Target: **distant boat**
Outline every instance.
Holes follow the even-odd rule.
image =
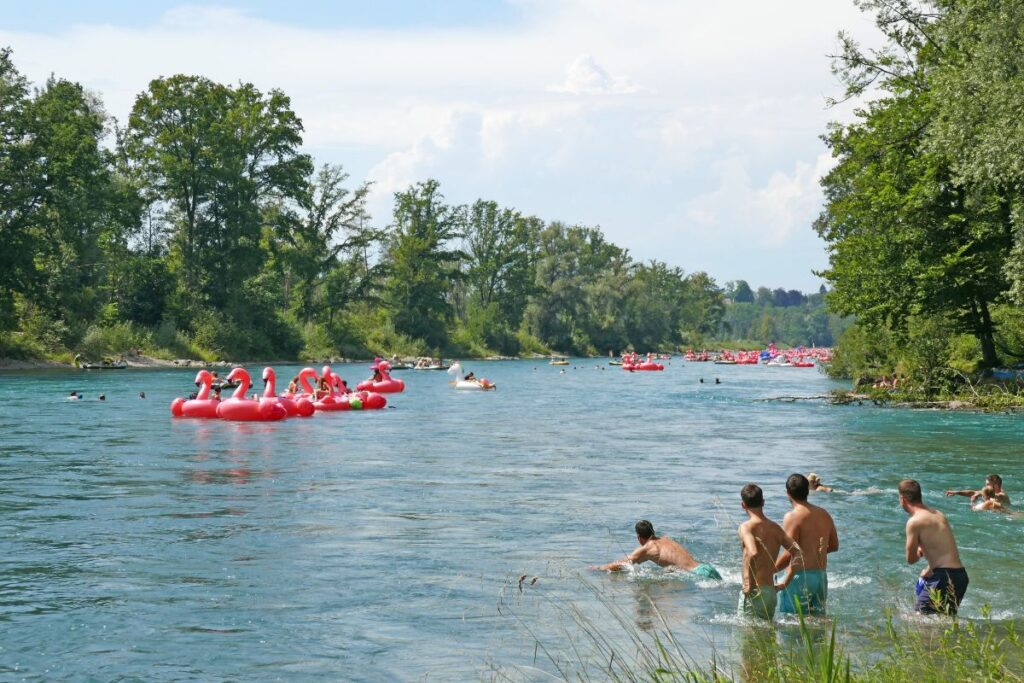
[[[571,364],[568,359],[564,357],[553,356],[549,362],[549,365],[562,366],[566,366]]]
[[[129,367],[127,361],[113,361],[108,363],[100,363],[90,362],[82,363],[78,366],[82,369],[91,370],[102,370],[125,369]]]

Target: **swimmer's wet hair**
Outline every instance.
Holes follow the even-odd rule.
[[[900,495],[909,503],[922,503],[922,496],[920,484],[916,480],[906,479],[900,482],[898,489]]]
[[[787,493],[794,499],[798,501],[806,501],[809,493],[810,484],[808,478],[799,473],[794,473],[787,479],[786,486]]]
[[[749,508],[762,508],[764,505],[763,493],[761,488],[757,485],[749,482],[741,491],[741,498],[744,504]]]
[[[640,520],[635,525],[635,531],[638,537],[644,539],[648,539],[655,536],[654,528],[651,522],[647,520]]]
[[[987,476],[986,480],[1001,487],[1002,485],[1002,480],[999,474],[991,474]]]

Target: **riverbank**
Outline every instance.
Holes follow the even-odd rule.
[[[317,365],[364,364],[373,362],[373,358],[336,358],[292,360],[283,359],[273,360],[223,361],[210,361],[199,359],[175,359],[171,360],[142,354],[118,357],[128,365],[125,369],[187,368],[228,368],[238,366],[275,365],[287,365],[302,364]],[[0,358],[0,372],[7,371],[70,369],[78,369],[73,362],[67,362],[49,359],[24,359]],[[468,360],[505,361],[524,359],[545,359],[549,356],[533,354],[520,358],[505,356],[465,357]]]

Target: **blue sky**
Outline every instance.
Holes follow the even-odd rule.
[[[470,202],[481,196],[545,219],[600,226],[608,237],[641,259],[660,259],[689,271],[706,270],[721,283],[742,277],[754,285],[816,290],[821,281],[810,272],[826,265],[825,249],[810,227],[822,204],[817,180],[832,164],[820,137],[828,121],[850,114],[825,108],[825,98],[840,91],[827,61],[841,28],[872,40],[872,28],[849,0],[788,0],[784,4],[738,0],[720,5],[684,0],[586,0],[298,2],[224,0],[214,3],[38,0],[0,3],[0,44],[13,47],[16,66],[37,83],[52,73],[79,81],[100,95],[110,113],[123,121],[150,78],[192,72],[225,82],[246,81],[287,92],[306,127],[305,147],[319,162],[342,163],[355,181],[373,181],[371,209],[378,224],[387,224],[391,194],[418,180],[436,177],[450,202]]]

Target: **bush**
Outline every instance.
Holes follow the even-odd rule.
[[[133,350],[145,348],[150,345],[150,337],[148,333],[139,329],[127,322],[121,322],[108,325],[90,325],[77,348],[84,358],[94,360],[110,355],[122,355],[131,353]]]

